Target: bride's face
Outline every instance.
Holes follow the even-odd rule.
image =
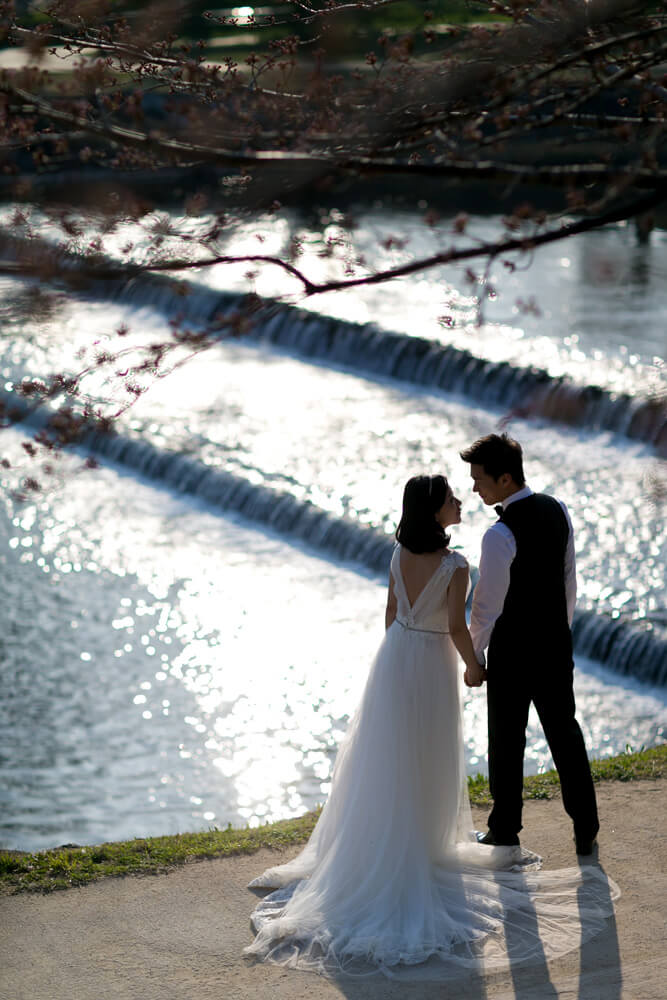
[[[460,523],[461,519],[461,501],[455,497],[450,487],[448,487],[447,495],[445,501],[439,510],[435,514],[436,521],[444,528],[450,525]]]

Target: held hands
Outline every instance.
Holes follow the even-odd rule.
[[[469,687],[478,687],[482,685],[486,678],[487,674],[486,669],[477,663],[472,666],[467,666],[464,675],[464,682]]]

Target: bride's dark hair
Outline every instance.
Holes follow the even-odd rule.
[[[446,478],[441,475],[432,476],[422,475],[411,478],[405,485],[403,497],[402,515],[396,531],[396,537],[400,544],[415,554],[433,552],[446,548],[451,537],[445,533],[444,528],[435,520],[435,514],[445,502],[449,487]]]

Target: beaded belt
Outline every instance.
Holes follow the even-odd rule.
[[[449,634],[449,630],[433,630],[420,628],[406,624],[397,617],[394,620],[405,630],[437,635],[442,635]]]

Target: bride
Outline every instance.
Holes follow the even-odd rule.
[[[595,865],[540,873],[541,858],[523,848],[479,845],[472,831],[463,747],[457,652],[465,664],[464,681],[470,686],[482,685],[485,673],[476,660],[464,616],[469,567],[461,554],[449,548],[448,527],[459,522],[461,505],[443,476],[416,476],[406,483],[396,545],[391,562],[385,634],[370,671],[364,693],[336,757],[330,794],[307,845],[294,861],[266,870],[249,887],[277,889],[259,902],[251,918],[257,936],[245,954],[287,966],[333,975],[367,975],[375,971],[393,977],[446,979],[472,969],[485,973],[532,959],[556,958],[602,930],[618,890]]]

